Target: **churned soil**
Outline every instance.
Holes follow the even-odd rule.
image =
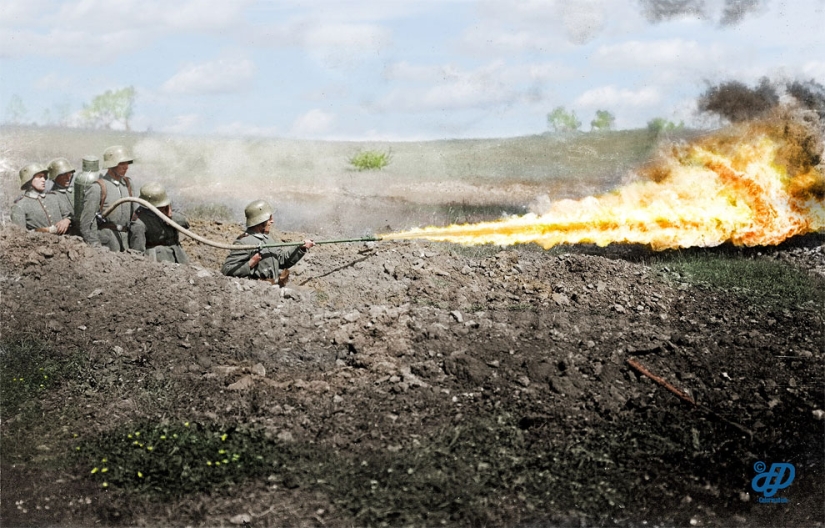
[[[225,251],[186,244],[194,265],[154,264],[140,255],[110,253],[88,247],[79,239],[24,232],[11,227],[0,230],[0,313],[3,344],[34,338],[65,358],[81,354],[88,370],[85,379],[68,380],[41,395],[42,420],[31,456],[2,456],[2,525],[29,525],[352,526],[370,525],[527,526],[821,526],[825,517],[825,432],[823,428],[823,303],[784,308],[748,301],[737,294],[694,285],[666,268],[650,266],[645,248],[570,248],[568,253],[519,248],[473,250],[423,242],[386,242],[315,247],[294,270],[287,288],[219,275]],[[258,428],[296,456],[293,465],[210,492],[188,493],[166,499],[100,486],[66,459],[76,441],[151,420]],[[787,504],[762,504],[751,486],[757,461],[794,463],[796,480],[779,494]],[[822,286],[825,252],[821,238],[762,252],[813,274]],[[192,229],[211,238],[232,241],[238,226],[197,222]],[[632,361],[684,393],[682,399],[631,366]],[[4,454],[17,418],[3,409]]]

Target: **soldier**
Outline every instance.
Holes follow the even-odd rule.
[[[167,224],[152,211],[142,206],[135,211],[129,231],[129,245],[131,249],[140,251],[154,260],[185,264],[189,263],[188,257],[180,244],[178,231]],[[159,210],[165,215],[184,228],[189,228],[188,220],[180,213],[172,212],[171,203],[164,188],[161,184],[152,182],[140,187],[140,198],[148,202]]]
[[[24,192],[15,202],[11,210],[11,219],[13,223],[28,230],[51,233],[60,235],[65,234],[69,227],[71,222],[67,215],[63,215],[56,196],[45,193],[48,170],[36,162],[23,167],[19,172],[21,188]]]
[[[256,250],[240,250],[232,251],[227,257],[221,271],[224,275],[249,278],[268,281],[274,284],[279,284],[280,269],[287,270],[299,261],[314,244],[312,240],[307,239],[302,246],[294,248],[263,248]],[[268,235],[273,224],[273,210],[267,202],[258,200],[249,204],[245,209],[246,231],[237,238],[234,244],[239,245],[264,245],[277,243]],[[281,287],[285,282],[285,276],[280,282]]]
[[[126,174],[133,160],[122,146],[111,146],[104,151],[103,164],[108,171],[94,183],[85,188],[80,223],[80,231],[85,241],[95,247],[103,246],[114,252],[125,251],[128,247],[128,226],[135,209],[134,203],[123,203],[104,219],[100,214],[119,199],[133,196],[131,182]]]
[[[78,223],[74,213],[74,190],[72,182],[75,173],[75,169],[71,165],[65,158],[58,158],[51,161],[48,166],[49,178],[53,183],[52,187],[48,194],[53,194],[57,199],[63,219],[67,217],[72,221],[67,234],[80,236],[80,232],[78,228]]]

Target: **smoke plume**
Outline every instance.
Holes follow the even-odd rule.
[[[652,24],[667,21],[675,18],[687,16],[716,21],[719,25],[724,27],[736,25],[740,22],[749,14],[757,11],[766,4],[767,0],[723,0],[721,12],[714,13],[713,5],[719,2],[708,2],[704,0],[639,0],[644,15]]]

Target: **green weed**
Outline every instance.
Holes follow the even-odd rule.
[[[42,395],[60,381],[78,370],[76,358],[68,358],[57,354],[36,341],[20,341],[0,344],[0,408],[5,417],[16,413],[28,402],[37,402]]]
[[[370,170],[379,170],[384,168],[391,162],[392,156],[391,151],[382,152],[371,150],[365,150],[357,153],[348,160],[349,164],[355,169],[359,171]]]

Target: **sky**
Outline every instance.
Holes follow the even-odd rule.
[[[639,128],[657,116],[696,127],[713,125],[694,110],[697,97],[711,85],[734,79],[754,86],[760,79],[825,81],[825,0],[152,0],[1,0],[0,5],[0,121],[10,122],[17,115],[26,123],[79,125],[79,111],[98,94],[131,86],[137,91],[129,128],[174,134],[345,140],[417,140],[524,136],[548,131],[547,114],[559,106],[574,111],[587,131],[598,109],[614,114],[616,129]]]

